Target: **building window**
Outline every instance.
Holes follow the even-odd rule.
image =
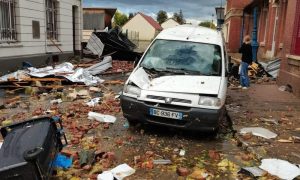
[[[47,32],[47,39],[51,39],[56,40],[58,39],[57,24],[57,6],[58,4],[56,0],[46,0],[46,14]]]
[[[105,27],[105,15],[102,13],[94,13],[84,12],[83,17],[83,26],[84,30],[103,30]]]
[[[15,42],[17,39],[16,25],[15,18],[15,4],[14,0],[0,0],[0,43],[4,42],[8,43],[11,42]]]

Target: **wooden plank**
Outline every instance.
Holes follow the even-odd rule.
[[[18,87],[20,87],[20,85],[14,82],[13,84]]]

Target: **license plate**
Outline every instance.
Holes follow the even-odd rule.
[[[155,116],[163,117],[168,118],[182,120],[183,114],[184,113],[176,112],[162,110],[151,108],[150,109],[150,115]]]

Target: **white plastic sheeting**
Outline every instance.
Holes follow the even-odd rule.
[[[18,70],[18,71],[5,75],[1,77],[0,78],[0,82],[5,82],[12,78],[13,78],[19,81],[22,81],[22,79],[27,78],[29,78],[29,76],[27,75],[25,70]]]
[[[93,120],[95,120],[101,122],[110,123],[114,123],[116,121],[116,117],[110,115],[106,115],[94,112],[89,112],[88,115],[88,119]]]
[[[122,164],[114,168],[109,171],[105,171],[101,174],[98,175],[97,180],[113,180],[115,177],[118,180],[122,180],[128,176],[129,176],[135,173],[135,169],[132,168],[126,164]]]
[[[264,170],[271,174],[279,177],[280,179],[291,180],[295,178],[300,175],[300,169],[295,165],[288,162],[284,160],[276,159],[263,159],[261,164],[259,167]]]
[[[9,80],[11,78],[13,78],[19,81],[26,80],[26,78],[30,78],[30,76],[35,77],[41,78],[49,76],[56,76],[63,77],[73,82],[83,83],[88,86],[96,85],[101,83],[105,81],[93,75],[99,74],[103,72],[112,67],[112,60],[111,56],[107,56],[100,62],[90,67],[85,69],[81,68],[78,68],[74,70],[74,65],[68,62],[63,63],[56,66],[55,67],[49,66],[41,68],[37,68],[31,67],[27,69],[29,70],[20,70],[13,73],[8,74],[4,76],[0,77],[0,82],[5,82]]]
[[[73,68],[75,67],[71,64],[72,63],[66,62],[56,66],[55,67],[54,69],[52,66],[48,66],[43,68],[37,68],[31,67],[27,69],[29,69],[29,73],[28,73],[30,76],[39,77],[39,78],[51,75],[62,76],[66,75],[67,74],[73,74],[74,72]]]
[[[104,58],[102,62],[101,60],[101,62],[94,65],[90,67],[85,69],[87,71],[92,75],[96,75],[101,73],[112,67],[112,58],[111,56],[107,56],[105,57]]]
[[[267,139],[276,138],[277,136],[278,135],[269,130],[264,128],[258,127],[250,127],[248,128],[242,128],[240,131],[241,134],[252,133],[253,135],[262,137]]]

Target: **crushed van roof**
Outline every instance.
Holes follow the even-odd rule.
[[[185,41],[198,42],[204,43],[215,44],[222,46],[222,37],[221,32],[208,28],[204,27],[189,25],[182,25],[166,29],[161,32],[156,38],[156,39],[175,40]]]

